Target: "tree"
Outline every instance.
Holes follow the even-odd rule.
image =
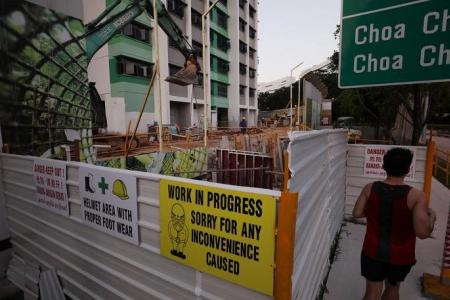
[[[258,108],[263,111],[267,111],[287,108],[289,104],[290,90],[290,86],[284,87],[277,90],[271,93],[265,92],[267,93],[262,93],[258,95]],[[294,106],[297,102],[298,96],[298,81],[293,83],[293,100]]]

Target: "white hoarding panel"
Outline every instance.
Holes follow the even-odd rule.
[[[41,159],[35,158],[33,166],[33,171],[36,195],[36,200],[38,205],[59,214],[67,216],[69,215],[69,211],[68,198],[66,184],[66,166],[64,162],[55,160]]]
[[[271,297],[239,285],[199,271],[166,258],[160,255],[160,179],[175,179],[165,176],[135,171],[111,169],[74,162],[65,162],[67,176],[66,181],[69,209],[69,218],[36,205],[33,165],[34,157],[5,154],[0,154],[0,204],[4,201],[7,220],[7,227],[15,253],[27,262],[37,264],[44,269],[55,268],[66,296],[75,299],[253,299],[270,299]],[[138,244],[122,239],[93,226],[86,226],[82,209],[85,187],[101,194],[89,198],[101,202],[99,211],[86,209],[98,215],[102,213],[103,196],[98,183],[103,181],[108,184],[108,191],[102,183],[106,193],[114,188],[114,181],[119,178],[126,187],[129,199],[124,200],[113,194],[109,194],[109,198],[115,201],[137,201],[137,229],[133,227],[131,232],[138,232]],[[238,191],[279,197],[280,193],[275,191],[244,187],[231,187]],[[200,183],[212,187],[225,188],[228,186],[207,182]],[[124,188],[117,189],[121,184],[116,187],[115,193],[125,199]],[[182,182],[195,184],[199,181],[177,178]],[[89,172],[94,176],[85,181],[84,177],[89,177]],[[128,183],[127,178],[132,178],[133,184]],[[132,212],[132,219],[135,220],[136,215]],[[111,206],[105,206],[106,212]],[[107,214],[108,219],[113,219]]]
[[[79,191],[82,199],[81,204],[81,220],[86,224],[101,231],[126,241],[138,244],[137,198],[136,187],[136,179],[133,175],[124,173],[113,169],[109,169],[85,167],[79,167]]]
[[[386,178],[386,173],[383,168],[383,158],[386,152],[391,149],[399,146],[379,145],[368,145],[365,147],[364,166],[364,177],[381,178]],[[415,148],[411,147],[407,147],[401,146],[402,148],[406,148],[413,152],[413,158],[409,174],[407,175],[407,179],[412,180],[414,179],[416,160],[416,153]]]
[[[293,132],[289,134],[290,142],[288,147],[289,157],[289,167],[291,174],[289,181],[289,191],[299,193],[298,208],[296,222],[296,232],[294,252],[294,268],[292,276],[292,299],[317,299],[323,282],[326,277],[327,270],[330,266],[329,258],[332,245],[335,238],[340,229],[344,215],[346,159],[348,146],[346,130],[319,130],[306,132]]]

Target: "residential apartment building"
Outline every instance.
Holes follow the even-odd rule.
[[[237,127],[241,116],[247,117],[249,125],[256,125],[257,115],[257,31],[257,0],[221,0],[211,13],[206,37],[209,42],[206,55],[202,54],[202,39],[201,16],[212,1],[200,0],[163,0],[172,18],[184,33],[187,40],[195,48],[199,50],[199,62],[202,67],[204,58],[209,67],[206,71],[210,80],[208,87],[211,102],[208,108],[209,127]],[[93,59],[89,68],[90,81],[96,81],[96,86],[105,103],[108,120],[108,131],[124,133],[130,120],[135,125],[156,59],[157,52],[154,46],[154,38],[155,30],[152,19],[143,14],[114,37]],[[161,91],[163,124],[172,124],[177,123],[180,127],[203,126],[204,96],[202,77],[205,69],[202,73],[197,84],[185,87],[162,81]],[[184,65],[184,58],[171,43],[163,31],[159,30],[159,55],[162,79],[177,72]],[[158,111],[154,88],[151,94],[139,127],[139,131],[146,131],[147,125],[159,120]],[[85,23],[90,21],[110,4],[112,0],[84,0]],[[125,7],[126,2],[119,7]]]

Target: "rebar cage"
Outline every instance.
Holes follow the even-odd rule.
[[[85,42],[82,38],[85,31],[82,22],[78,19],[60,14],[48,9],[23,1],[14,1],[0,0],[0,122],[4,144],[9,144],[13,153],[35,155],[41,155],[46,151],[66,142],[64,129],[75,129],[81,131],[81,153],[88,155],[90,151],[82,151],[92,143],[87,136],[91,136],[92,119],[87,70],[88,63],[85,49]]]

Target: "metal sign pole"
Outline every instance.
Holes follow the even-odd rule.
[[[293,109],[292,89],[293,82],[292,77],[293,72],[296,68],[300,67],[303,63],[304,62],[301,62],[293,68],[291,69],[290,76],[290,131],[292,131],[293,119]]]
[[[298,81],[298,94],[297,111],[297,123],[299,131],[300,129],[300,106],[301,100],[300,102],[301,94],[301,80],[302,78],[300,74]]]

